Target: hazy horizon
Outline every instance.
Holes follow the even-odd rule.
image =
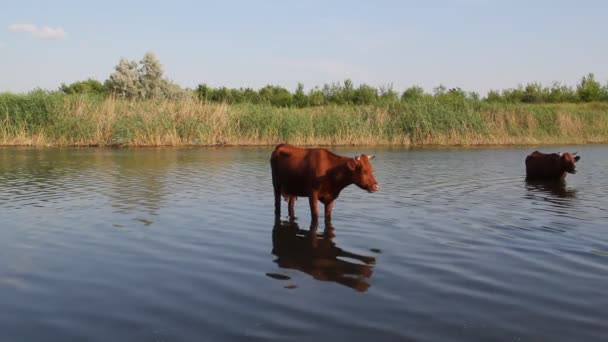
[[[0,91],[23,92],[36,88],[55,89],[61,84],[92,78],[102,81],[108,78],[121,57],[139,61],[147,51],[154,52],[163,65],[166,77],[185,87],[195,88],[200,82],[215,86],[259,88],[271,83],[293,90],[300,81],[307,88],[350,79],[355,83],[377,86],[392,84],[395,90],[402,91],[409,86],[418,85],[429,91],[441,84],[449,88],[457,87],[485,95],[489,89],[501,90],[532,82],[549,86],[554,80],[573,87],[590,71],[603,86],[608,82],[608,69],[605,59],[608,48],[603,42],[608,34],[604,13],[608,13],[608,3],[600,1],[537,1],[532,4],[522,1],[503,3],[479,0],[414,2],[410,1],[384,1],[356,4],[345,1],[294,3],[271,1],[260,3],[237,1],[226,3],[183,1],[161,4],[110,1],[86,4],[75,1],[46,2],[25,0],[3,9],[0,16]]]

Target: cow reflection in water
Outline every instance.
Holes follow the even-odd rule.
[[[351,253],[337,247],[333,240],[334,236],[334,230],[330,223],[326,225],[323,233],[317,233],[318,225],[312,225],[309,231],[300,229],[297,223],[293,221],[277,221],[272,232],[273,249],[272,253],[278,257],[274,261],[282,268],[294,269],[304,272],[321,281],[332,281],[349,287],[360,292],[366,291],[370,286],[369,281],[372,275],[375,258]],[[342,259],[349,258],[359,262],[353,262]]]
[[[526,181],[526,187],[527,191],[526,198],[536,200],[540,200],[551,203],[551,204],[561,208],[570,206],[576,197],[576,190],[567,188],[565,180],[559,180],[557,181]]]
[[[533,191],[547,193],[553,197],[560,198],[572,198],[576,197],[576,191],[573,189],[568,189],[566,185],[566,181],[562,180],[552,181],[532,181],[526,180],[526,187],[529,191]]]

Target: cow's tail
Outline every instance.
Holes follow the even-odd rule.
[[[280,192],[281,188],[279,183],[278,170],[278,160],[279,156],[283,154],[281,150],[282,150],[282,146],[286,145],[284,144],[279,144],[273,151],[271,155],[270,162],[273,188],[275,192]]]
[[[273,188],[275,192],[281,189],[278,181],[278,173],[277,175],[278,170],[277,161],[278,163],[277,157],[275,154],[276,150],[272,155],[270,160],[271,170]]]
[[[275,215],[275,220],[279,220],[280,216],[280,208],[281,204],[280,200],[281,196],[281,186],[279,181],[278,168],[278,159],[281,153],[281,145],[278,145],[273,151],[271,155],[270,162],[271,168],[272,182],[274,195]]]

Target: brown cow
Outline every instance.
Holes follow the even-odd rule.
[[[568,152],[563,154],[559,153],[545,154],[538,151],[535,151],[525,158],[526,171],[526,180],[563,180],[566,176],[567,173],[576,174],[576,167],[575,163],[580,160],[580,156],[575,156],[576,153],[572,154]]]
[[[317,148],[306,149],[284,144],[280,144],[273,150],[270,161],[275,199],[275,217],[280,217],[282,195],[288,199],[289,207],[289,217],[294,217],[294,203],[297,196],[308,197],[310,206],[312,221],[317,223],[318,217],[318,200],[325,204],[325,221],[330,222],[332,209],[334,201],[345,187],[353,183],[359,187],[370,192],[378,191],[379,186],[373,174],[373,170],[369,160],[374,157],[363,154],[354,158],[350,158],[337,155],[325,149]]]

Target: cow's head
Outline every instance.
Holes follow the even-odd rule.
[[[373,169],[370,160],[375,157],[362,154],[350,160],[347,162],[348,167],[352,173],[352,180],[354,184],[361,188],[370,192],[374,192],[379,189],[379,185],[375,178],[373,174]]]
[[[576,167],[575,163],[579,161],[581,157],[576,155],[576,152],[572,154],[572,153],[567,152],[562,154],[561,153],[560,160],[563,168],[566,172],[574,174],[576,173]]]

